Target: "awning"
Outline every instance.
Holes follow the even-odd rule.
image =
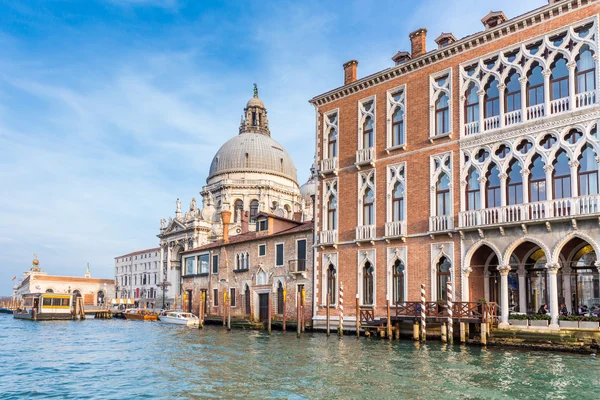
[[[125,299],[127,300],[127,304],[133,305],[134,303],[134,299],[128,298],[130,299]]]
[[[112,299],[111,302],[113,304],[118,304],[118,300],[116,299]]]

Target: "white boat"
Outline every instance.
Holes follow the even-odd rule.
[[[200,321],[197,316],[191,313],[176,311],[164,311],[159,314],[159,321],[164,323],[180,325],[195,326],[199,326]]]

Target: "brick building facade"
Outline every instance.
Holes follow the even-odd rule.
[[[484,30],[458,40],[450,33],[442,33],[436,40],[438,49],[426,51],[426,28],[411,33],[412,52],[400,51],[392,59],[397,65],[357,80],[357,60],[344,64],[344,85],[310,100],[317,112],[316,155],[320,178],[316,204],[315,223],[318,251],[315,267],[315,326],[323,323],[327,293],[331,293],[334,319],[339,310],[338,294],[341,283],[348,298],[358,297],[361,307],[374,310],[375,316],[385,316],[387,298],[393,303],[419,300],[420,285],[424,283],[428,301],[446,300],[446,282],[452,281],[457,301],[489,300],[500,303],[503,324],[507,324],[509,311],[534,312],[543,304],[548,304],[556,328],[560,302],[573,312],[583,305],[600,308],[598,265],[600,206],[598,171],[600,142],[596,126],[600,113],[598,102],[598,2],[589,0],[551,1],[545,6],[509,20],[500,12],[491,12],[482,19]],[[346,316],[354,317],[354,307],[346,307]]]
[[[206,299],[204,315],[223,316],[224,292],[231,298],[231,316],[255,320],[267,320],[269,300],[273,319],[283,319],[283,297],[286,293],[286,320],[296,320],[297,314],[296,310],[298,294],[305,289],[304,321],[310,321],[312,317],[312,292],[313,262],[313,221],[300,222],[300,214],[296,220],[260,212],[256,218],[256,231],[247,231],[248,215],[242,215],[243,233],[230,237],[226,235],[223,239],[182,253],[184,272],[183,278],[184,308],[196,314],[200,313],[200,298],[204,291]]]

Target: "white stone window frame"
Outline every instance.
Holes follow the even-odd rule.
[[[430,142],[433,143],[433,140],[446,137],[452,137],[453,131],[453,108],[452,85],[452,68],[449,68],[430,75],[429,95],[430,107]],[[449,131],[440,135],[436,135],[436,111],[435,104],[440,95],[445,94],[448,96],[448,112],[449,122],[448,120]],[[446,83],[442,86],[439,86],[436,81],[438,79],[447,75]]]
[[[331,265],[332,263],[336,271],[335,288],[334,300],[336,300],[332,303],[337,309],[338,301],[339,286],[340,284],[339,277],[338,252],[330,252],[326,253],[323,253],[321,259],[322,270],[321,273],[322,290],[321,301],[321,307],[326,307],[327,303],[327,293],[328,279],[327,274],[330,263]]]
[[[591,146],[596,155],[596,161],[600,164],[600,139],[593,137],[591,133],[594,128],[599,129],[598,120],[590,117],[590,120],[577,123],[568,123],[558,128],[546,129],[540,128],[533,132],[529,130],[520,135],[494,142],[490,144],[474,145],[461,149],[461,169],[460,180],[461,192],[460,196],[461,211],[466,211],[466,187],[470,169],[474,168],[479,175],[480,189],[480,210],[486,209],[486,192],[487,172],[492,164],[497,164],[501,183],[501,206],[508,206],[506,195],[506,184],[511,163],[515,160],[520,164],[523,178],[523,204],[529,202],[529,173],[533,158],[539,154],[545,166],[552,169],[559,151],[564,150],[570,161],[570,166],[572,170],[571,185],[571,194],[579,193],[577,169],[579,165],[578,159],[587,143]],[[583,136],[574,144],[568,143],[564,138],[573,129],[579,130]],[[558,141],[549,149],[544,148],[539,144],[547,134],[553,135]],[[527,153],[523,154],[516,149],[524,140],[528,140],[533,146]],[[546,181],[546,189],[547,201],[551,201],[553,197],[552,177]],[[500,158],[496,153],[503,144],[511,151],[506,157]],[[476,156],[482,149],[490,153],[483,162],[478,161]],[[468,161],[464,161],[466,154]]]
[[[450,280],[453,284],[453,292],[457,294],[455,275],[454,244],[453,242],[443,242],[439,243],[433,243],[430,245],[431,253],[430,285],[428,296],[431,301],[437,301],[437,265],[442,257],[446,257],[450,263]]]
[[[231,289],[235,290],[235,305],[232,305],[231,306],[231,308],[237,308],[238,304],[237,298],[238,294],[237,291],[237,287],[233,286],[229,286],[228,288],[228,292],[227,294],[231,305],[231,293]]]
[[[377,147],[376,146],[377,133],[376,118],[376,95],[373,95],[366,98],[359,100],[357,109],[358,113],[358,150],[367,149],[363,141],[363,126],[365,121],[367,117],[371,117],[373,121],[373,148]],[[373,107],[368,111],[364,109],[364,104],[372,101]]]
[[[408,251],[407,246],[396,246],[386,248],[387,256],[387,297],[390,301],[392,306],[394,305],[393,300],[393,286],[394,264],[398,260],[404,265],[403,280],[403,297],[400,302],[406,302],[408,297],[408,266],[407,262],[408,258]]]
[[[339,158],[339,109],[337,108],[328,112],[324,113],[323,120],[323,141],[322,139],[323,147],[323,159],[328,159],[333,157],[329,153],[329,131],[333,128],[335,132],[336,142],[336,149]],[[335,118],[333,122],[330,121],[330,116],[335,115]]]
[[[274,247],[275,245],[274,259],[274,263],[275,267],[281,267],[285,266],[285,243],[283,242],[275,242]],[[281,245],[282,247],[282,260],[283,264],[279,265],[278,263],[277,265],[277,249],[278,245]]]
[[[333,196],[336,198],[336,202],[337,206],[336,211],[336,230],[339,225],[339,208],[338,185],[338,181],[337,177],[332,179],[323,181],[323,212],[323,226],[325,231],[332,230],[329,226],[328,211],[328,206],[330,197]]]
[[[257,245],[257,253],[258,257],[266,257],[267,253],[267,247],[266,243],[261,243]],[[260,250],[261,246],[264,246],[265,250],[265,254],[263,255],[260,254]]]
[[[464,105],[466,98],[465,94],[470,83],[474,83],[480,96],[479,112],[481,117],[479,121],[479,134],[485,133],[482,128],[484,114],[482,100],[485,95],[484,88],[491,76],[498,80],[499,92],[505,90],[504,83],[513,69],[519,74],[521,79],[527,76],[532,64],[536,62],[542,67],[542,71],[548,71],[557,56],[562,54],[568,63],[575,63],[581,47],[587,44],[594,53],[595,69],[596,105],[600,102],[599,50],[598,43],[599,29],[598,16],[589,17],[538,36],[459,64],[459,94],[460,138],[466,137],[465,132],[465,114]],[[533,123],[539,119],[523,122],[523,114],[527,107],[527,99],[521,96],[521,122],[512,126],[520,126],[524,123]],[[574,30],[592,23],[589,34],[582,39]],[[506,114],[504,110],[504,96],[501,92],[499,98],[501,128],[505,127],[502,119]],[[555,46],[549,39],[563,33],[567,33],[560,46]],[[542,42],[536,54],[531,54],[527,47],[540,41]],[[576,82],[569,82],[569,95],[571,105],[575,94],[576,87],[572,87],[572,83],[576,86]],[[551,88],[544,84],[546,106],[550,101],[549,96]],[[504,56],[515,51],[519,52],[512,63]],[[485,61],[497,57],[493,68],[487,68]],[[466,69],[471,67],[475,64],[477,65],[472,75],[468,75]],[[572,39],[575,43],[572,51],[568,51],[568,44]],[[520,64],[523,57],[527,60],[524,66]],[[548,58],[543,57],[545,50],[549,51]],[[528,79],[524,79],[521,85],[526,85]],[[481,73],[482,79],[476,79]],[[550,116],[547,112],[543,118]],[[499,70],[501,64],[504,71]]]
[[[407,190],[406,167],[407,166],[406,162],[400,162],[402,163],[388,165],[386,169],[387,181],[386,187],[387,191],[386,200],[386,222],[393,222],[393,208],[392,204],[394,187],[397,182],[399,182],[403,185],[404,191],[403,196],[404,202],[403,209],[403,213],[406,222],[407,212]],[[392,177],[392,170],[394,173],[394,177]]]
[[[359,298],[359,302],[360,306],[365,307],[371,307],[375,308],[377,305],[377,277],[376,254],[376,249],[370,249],[366,250],[358,250],[357,275],[358,280],[357,285]],[[363,297],[364,290],[363,283],[363,268],[368,260],[373,268],[373,304],[365,304]]]
[[[377,205],[376,178],[376,173],[375,169],[371,169],[371,170],[360,172],[357,175],[358,188],[357,211],[357,226],[364,226],[363,223],[364,218],[363,217],[364,210],[363,209],[363,200],[364,194],[367,188],[370,188],[373,192],[374,199],[373,206],[373,214],[374,218],[372,225],[376,225]]]
[[[406,93],[407,89],[406,84],[404,84],[391,89],[386,92],[387,104],[387,110],[386,121],[387,125],[386,129],[387,133],[386,138],[386,151],[389,155],[391,151],[399,149],[405,150],[407,146],[407,124]],[[392,128],[393,120],[393,114],[397,108],[401,108],[403,112],[404,140],[404,144],[393,146],[392,141],[393,132]],[[394,96],[399,93],[401,93],[400,100],[396,102]]]
[[[437,188],[437,183],[438,179],[442,173],[446,173],[450,180],[449,186],[450,206],[450,212],[446,215],[453,216],[454,214],[454,191],[453,184],[452,165],[453,161],[452,152],[449,151],[430,156],[430,216],[437,216],[437,198],[436,194]],[[449,159],[449,166],[445,166],[445,161]],[[440,166],[436,168],[436,161],[438,161]]]

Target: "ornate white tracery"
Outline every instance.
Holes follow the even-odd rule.
[[[454,275],[455,268],[454,257],[454,242],[446,242],[442,243],[433,243],[430,245],[431,251],[430,281],[431,285],[428,294],[432,302],[437,300],[438,290],[437,283],[438,279],[437,272],[438,264],[444,256],[450,264],[450,280],[456,283]]]
[[[515,162],[521,167],[523,204],[529,203],[529,182],[530,168],[535,157],[539,156],[543,162],[546,175],[546,201],[551,201],[553,197],[552,185],[553,181],[552,172],[558,155],[561,150],[567,155],[571,172],[571,197],[579,197],[578,185],[579,181],[578,176],[579,158],[586,146],[590,146],[595,155],[596,162],[600,162],[600,141],[597,130],[597,122],[595,118],[575,124],[567,124],[560,127],[546,130],[542,129],[535,133],[530,133],[494,142],[490,144],[461,149],[462,160],[461,180],[461,210],[465,212],[467,207],[466,196],[466,187],[471,169],[479,176],[480,203],[481,209],[486,209],[486,175],[493,166],[497,166],[499,172],[501,199],[501,207],[508,206],[507,192],[506,188],[510,168]],[[460,226],[482,223],[471,219],[468,210],[467,214],[461,213]],[[543,141],[551,137],[554,143],[547,146],[542,145]],[[571,135],[575,135],[574,144],[566,138]]]
[[[453,192],[452,157],[452,152],[448,152],[430,156],[430,232],[453,229],[454,225],[454,220],[453,216],[454,212],[453,207]],[[449,197],[450,199],[448,212],[444,215],[437,215],[437,199],[436,192],[438,181],[443,174],[446,174],[449,180]]]
[[[460,107],[461,137],[501,128],[539,118],[596,104],[599,97],[597,50],[598,27],[597,18],[593,17],[518,44],[464,63],[460,65]],[[577,58],[582,47],[587,45],[594,54],[595,68],[595,90],[583,93],[575,93],[575,73]],[[564,57],[569,73],[568,85],[569,89],[569,96],[551,101],[550,97],[551,91],[550,86],[551,66],[560,57]],[[541,68],[544,81],[544,103],[527,106],[527,89],[528,75],[538,64]],[[504,96],[507,82],[514,72],[519,75],[521,108],[506,113]],[[484,118],[484,98],[486,94],[486,85],[494,80],[498,81],[499,105],[499,115]],[[465,108],[466,94],[470,84],[473,84],[478,96],[478,118],[466,124]]]
[[[358,139],[359,149],[365,149],[369,148],[363,142],[363,126],[367,118],[370,117],[373,122],[373,144],[376,140],[376,121],[375,117],[376,107],[376,96],[374,95],[367,98],[363,99],[358,102]]]
[[[407,246],[400,246],[398,247],[387,247],[387,296],[392,302],[393,298],[393,287],[394,263],[398,260],[402,263],[404,267],[403,278],[403,295],[402,301],[407,301],[408,295],[407,291],[408,287],[407,284],[408,280],[407,255]]]
[[[335,272],[335,294],[333,298],[332,304],[337,304],[337,295],[339,288],[339,280],[338,257],[338,253],[323,253],[322,256],[321,287],[322,291],[321,296],[321,304],[326,305],[327,301],[327,288],[329,283],[328,280],[328,270],[330,265],[333,265]]]
[[[375,170],[371,170],[364,172],[359,172],[357,176],[358,176],[358,189],[357,226],[363,226],[364,217],[363,212],[364,214],[364,201],[363,201],[365,194],[366,190],[369,189],[373,192],[373,196],[376,197],[375,182]],[[373,201],[373,216],[376,217],[376,201]],[[372,225],[372,226],[376,225],[374,220]]]
[[[407,200],[406,193],[407,187],[405,171],[406,167],[406,162],[387,166],[386,203],[386,221],[385,236],[397,236],[406,235],[406,229],[405,229],[407,210]],[[402,215],[404,218],[398,221],[394,221],[393,210],[393,197],[396,184],[400,184],[403,188],[402,193],[403,202],[402,209]]]
[[[386,122],[387,120],[386,150],[391,150],[399,148],[406,148],[407,121],[406,114],[406,85],[402,85],[387,91],[387,109]],[[404,140],[402,145],[393,145],[392,134],[393,136],[393,116],[397,109],[401,109],[404,115],[403,120],[403,132]]]
[[[441,71],[430,76],[429,107],[430,105],[430,138],[439,137],[451,136],[453,127],[452,120],[453,111],[452,110],[452,95],[451,91],[452,85],[452,68]],[[436,102],[444,93],[448,99],[448,115],[449,119],[448,121],[449,131],[440,135],[436,135]],[[437,81],[445,76],[447,77],[442,85],[439,85]]]
[[[360,303],[361,305],[376,306],[377,300],[377,271],[375,262],[376,258],[376,249],[370,249],[368,250],[359,250],[357,260],[358,258],[357,269],[358,267],[357,276],[358,280],[357,285],[359,295]],[[363,287],[364,280],[364,276],[363,272],[365,265],[368,261],[373,269],[373,304],[365,304],[363,296],[364,292],[364,285]]]
[[[337,202],[338,198],[337,182],[338,184],[337,178],[329,180],[323,182],[323,202],[322,206],[323,224],[323,230],[333,230],[329,227],[328,214],[329,201],[333,197]],[[337,210],[340,208],[336,208],[336,227],[339,221],[339,216]]]

